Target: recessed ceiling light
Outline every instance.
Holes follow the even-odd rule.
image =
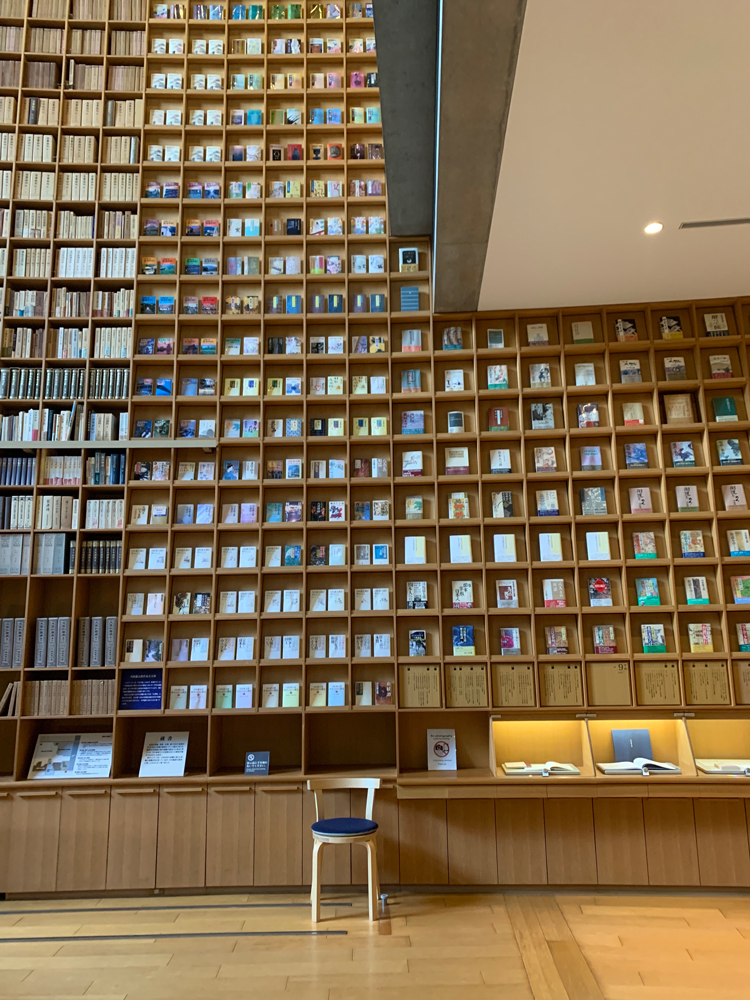
[[[663,228],[663,224],[655,221],[648,224],[644,227],[644,232],[649,235],[659,233]]]

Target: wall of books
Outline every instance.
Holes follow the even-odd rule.
[[[269,751],[271,773],[291,776],[358,768],[395,777],[425,770],[427,725],[455,728],[459,769],[490,769],[490,715],[548,718],[584,710],[717,711],[750,705],[750,468],[747,365],[750,301],[675,303],[496,315],[437,316],[430,314],[430,242],[389,238],[374,29],[369,3],[155,4],[141,0],[2,0],[0,92],[0,261],[4,276],[0,371],[0,776],[26,780],[40,733],[111,736],[113,779],[135,778],[149,734],[185,732],[187,776],[242,776],[248,750]]]

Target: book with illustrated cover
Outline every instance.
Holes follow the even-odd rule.
[[[553,490],[536,491],[537,516],[559,516],[560,512],[557,491]]]
[[[521,648],[520,629],[516,627],[500,627],[500,643],[502,656],[510,656],[521,655],[522,650]]]
[[[569,651],[568,631],[566,625],[553,625],[544,627],[545,636],[546,650],[547,655],[567,655]]]
[[[699,576],[694,577],[685,577],[684,582],[686,597],[687,605],[706,605],[710,603],[707,581],[705,577]]]
[[[627,469],[640,469],[649,467],[647,448],[645,443],[634,442],[629,444],[624,444],[624,452]]]
[[[496,602],[498,608],[515,608],[519,607],[518,589],[516,580],[512,579],[506,580],[496,580]]]
[[[501,329],[487,329],[487,347],[490,349],[502,349],[505,347],[504,338],[504,331]]]
[[[577,406],[578,428],[592,428],[600,426],[598,403],[582,403]]]
[[[595,367],[593,363],[578,363],[574,365],[575,386],[592,386],[596,385]]]
[[[606,492],[604,487],[589,487],[580,489],[581,513],[585,516],[594,516],[608,513],[607,505]]]
[[[593,628],[593,637],[594,653],[598,655],[607,654],[613,654],[617,653],[617,643],[615,629],[612,625],[595,625]]]
[[[514,509],[512,492],[504,491],[502,492],[494,492],[491,494],[492,510],[492,518],[505,518],[514,516]]]
[[[531,388],[550,388],[552,384],[550,366],[547,361],[542,363],[534,363],[529,365],[530,385]]]
[[[507,365],[495,364],[490,364],[487,368],[487,388],[493,390],[505,390],[509,388],[508,377],[508,370]]]
[[[687,378],[687,373],[685,359],[681,356],[671,356],[663,358],[664,370],[664,377],[666,381],[685,381]]]
[[[663,624],[649,624],[643,623],[641,626],[641,634],[644,653],[664,653],[667,651],[666,646],[665,629]]]
[[[629,318],[622,318],[616,320],[614,325],[616,338],[618,342],[638,341],[638,336],[637,327],[635,319]]]
[[[696,529],[694,530],[684,530],[680,531],[680,540],[681,554],[682,558],[705,558],[705,549],[702,529]]]
[[[694,448],[692,441],[673,441],[669,443],[674,468],[692,468],[696,467]]]
[[[742,576],[734,576],[730,578],[730,583],[734,604],[750,604],[750,576],[744,575]]]
[[[422,610],[428,608],[427,583],[424,581],[407,581],[406,586],[406,605],[408,610]]]
[[[632,536],[635,559],[657,559],[656,539],[653,532],[646,531],[644,532],[634,532]]]
[[[427,638],[425,630],[409,630],[408,639],[409,656],[427,656]]]
[[[709,361],[710,371],[712,379],[724,379],[733,377],[733,370],[730,355],[709,355]]]
[[[531,424],[532,430],[538,431],[549,430],[553,430],[555,425],[555,413],[552,403],[531,403]]]
[[[723,439],[716,442],[719,463],[721,466],[744,465],[740,444],[738,439]]]
[[[510,430],[510,417],[509,408],[504,405],[499,407],[491,407],[488,411],[488,430],[491,432],[504,432]],[[449,414],[449,421],[453,415]],[[462,419],[464,414],[461,414]]]
[[[640,383],[643,381],[642,377],[641,364],[639,359],[621,359],[619,362],[620,375],[621,383],[625,384]]]
[[[636,578],[635,583],[635,591],[638,606],[660,606],[660,597],[658,581],[656,578]]]
[[[540,447],[534,449],[535,470],[537,473],[542,472],[557,472],[557,465],[554,447]]]
[[[587,583],[589,602],[590,607],[599,607],[612,606],[613,603],[610,579],[605,577],[596,577],[588,579]]]
[[[424,515],[423,512],[423,499],[421,496],[405,497],[405,511],[406,519],[422,519]]]
[[[682,340],[684,335],[680,316],[665,316],[660,317],[659,326],[663,340]]]
[[[750,531],[746,529],[727,530],[727,542],[730,553],[730,557],[735,558],[739,557],[746,558],[750,557]]]

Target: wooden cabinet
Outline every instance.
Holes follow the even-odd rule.
[[[750,885],[750,856],[744,803],[740,799],[724,798],[702,798],[694,800],[695,828],[701,886],[728,886],[737,887]]]
[[[96,891],[105,889],[107,872],[107,848],[109,827],[110,793],[109,788],[79,788],[62,791],[56,885],[57,891]]]
[[[14,795],[11,823],[7,878],[5,891],[12,893],[54,892],[56,885],[60,817],[62,795],[59,789],[46,789],[17,791]]]
[[[290,784],[260,784],[256,785],[255,802],[255,855],[254,884],[267,886],[302,885],[302,860],[302,786]]]
[[[159,814],[157,848],[156,883],[157,888],[200,887],[205,885],[206,855],[207,792],[206,785],[186,786],[162,786],[159,796]]]
[[[8,891],[7,884],[9,870],[12,814],[13,804],[12,794],[8,792],[0,792],[0,893]]]
[[[107,860],[106,889],[111,890],[146,890],[155,888],[159,792],[156,786],[113,787],[111,792],[109,838]]]
[[[254,850],[255,796],[254,785],[247,784],[209,787],[207,804],[206,861],[205,882],[206,886],[251,886],[253,882]]]
[[[447,804],[448,863],[450,883],[454,885],[475,885],[496,884],[498,879],[494,799],[448,799]]]
[[[643,801],[649,878],[649,885],[696,885],[700,884],[693,806],[693,800],[667,797],[663,798],[648,798]]]
[[[546,852],[547,856],[548,882],[553,885],[571,885],[595,884],[597,879],[592,800],[587,798],[547,798],[544,802]]]
[[[598,882],[602,885],[648,885],[648,871],[642,801],[639,797],[627,798],[603,798],[593,800]]]
[[[399,834],[401,883],[406,884],[427,884],[436,885],[448,883],[447,811],[445,799],[399,799]]]
[[[538,798],[497,799],[495,805],[498,881],[500,885],[542,885],[547,883],[547,871],[543,800]]]

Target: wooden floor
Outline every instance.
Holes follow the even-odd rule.
[[[750,968],[750,897],[737,895],[703,896],[674,895],[521,893],[476,895],[391,895],[385,918],[376,925],[367,923],[365,895],[328,895],[320,930],[347,931],[337,936],[241,936],[243,931],[311,931],[309,909],[287,905],[305,901],[303,896],[237,896],[0,902],[0,997],[9,998],[140,1000],[282,1000],[285,996],[302,1000],[627,1000],[748,1000]],[[105,937],[109,940],[60,940]]]

